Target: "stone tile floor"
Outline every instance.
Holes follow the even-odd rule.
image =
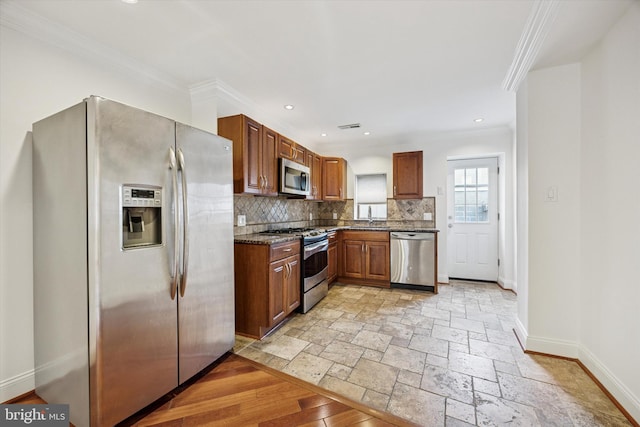
[[[516,312],[516,295],[493,284],[453,281],[448,285],[440,285],[438,295],[422,291],[377,288],[335,284],[326,297],[306,315],[296,314],[280,328],[260,341],[238,336],[234,352],[372,407],[383,410],[425,426],[513,425],[522,426],[621,426],[632,425],[578,365],[572,361],[523,353],[513,331]]]

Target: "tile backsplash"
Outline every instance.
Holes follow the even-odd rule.
[[[238,235],[255,233],[269,229],[295,227],[350,225],[362,224],[367,222],[354,220],[354,200],[350,199],[342,202],[316,202],[299,199],[291,199],[284,197],[261,197],[242,195],[234,195],[234,218],[236,222],[238,215],[246,215],[246,226],[240,227],[234,226],[234,234]],[[374,221],[375,225],[385,226],[404,225],[427,228],[435,227],[435,197],[426,197],[420,200],[400,200],[388,199],[388,217],[386,221]],[[423,220],[423,213],[431,213],[432,221]]]

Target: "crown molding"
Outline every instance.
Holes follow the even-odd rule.
[[[1,0],[0,5],[0,25],[14,30],[48,44],[68,51],[86,60],[116,69],[154,83],[157,87],[166,90],[185,92],[187,88],[185,84],[147,65],[68,28],[45,18],[33,12],[22,6],[18,2],[10,0]]]
[[[534,4],[516,49],[513,60],[502,84],[503,88],[508,91],[516,92],[522,81],[526,76],[535,60],[546,37],[551,29],[556,17],[560,2],[559,0],[537,0]]]
[[[231,114],[244,114],[264,124],[273,130],[295,139],[296,135],[295,129],[290,125],[280,120],[253,100],[218,78],[214,78],[197,83],[189,86],[192,105],[200,105],[209,102],[215,101],[219,108],[231,110]]]
[[[218,78],[214,78],[190,85],[189,90],[191,98],[194,102],[203,102],[215,99],[221,99],[234,105],[239,105],[250,110],[259,110],[259,106],[251,99],[233,88]]]

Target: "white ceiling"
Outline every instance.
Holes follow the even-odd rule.
[[[284,124],[302,144],[318,147],[325,143],[369,140],[399,141],[416,134],[449,132],[511,125],[515,117],[515,94],[501,87],[513,59],[519,40],[537,0],[243,0],[142,0],[132,5],[116,0],[1,0],[28,14],[33,21],[70,34],[95,50],[103,50],[171,84],[185,88],[216,79],[276,122]],[[590,49],[635,0],[560,0],[556,15],[534,66],[548,66],[576,61]],[[238,106],[219,104],[219,115],[238,114]],[[341,131],[336,126],[361,122],[362,129]],[[284,104],[295,104],[294,111],[284,111]],[[479,117],[485,118],[481,124],[473,122]]]

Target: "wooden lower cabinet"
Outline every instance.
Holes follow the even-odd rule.
[[[300,241],[294,241],[271,245],[235,243],[235,305],[236,333],[243,335],[260,339],[283,320],[300,305]]]
[[[390,287],[390,254],[389,233],[384,231],[367,231],[343,230],[342,235],[342,254],[339,275],[339,281],[345,283]]]
[[[269,280],[269,310],[270,326],[275,326],[300,305],[300,254],[270,263]]]
[[[331,285],[337,279],[338,275],[338,263],[339,257],[338,234],[335,230],[328,233],[328,237],[329,245],[327,253],[328,261],[328,284]]]

